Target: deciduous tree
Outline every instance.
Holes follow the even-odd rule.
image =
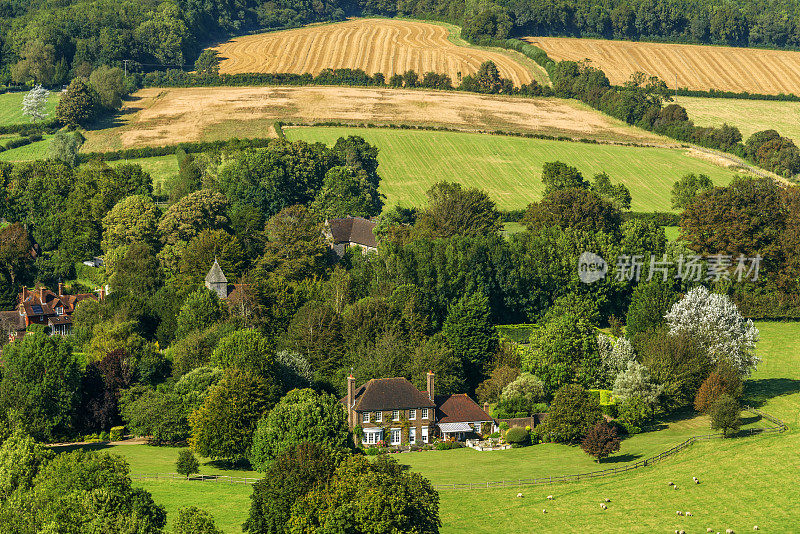
[[[611,454],[620,450],[620,439],[617,434],[616,428],[603,420],[589,430],[581,443],[581,448],[588,454],[597,458],[598,462],[607,457]]]

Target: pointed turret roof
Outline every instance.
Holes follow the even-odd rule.
[[[209,272],[205,278],[205,281],[210,284],[227,284],[227,279],[224,274],[216,259],[215,259],[214,263],[211,268]]]

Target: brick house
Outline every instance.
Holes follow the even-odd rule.
[[[429,443],[433,437],[455,440],[462,440],[474,435],[481,436],[494,430],[496,425],[493,419],[471,399],[465,394],[434,396],[434,373],[429,372],[427,376],[427,391],[420,391],[408,380],[401,377],[371,380],[356,388],[355,377],[349,376],[347,380],[347,396],[341,400],[348,414],[348,423],[351,429],[360,426],[363,431],[362,444],[369,446],[382,442],[391,446]]]
[[[89,299],[97,300],[97,296],[93,293],[72,295],[64,294],[63,284],[59,283],[57,294],[42,286],[30,292],[25,286],[18,298],[17,311],[2,312],[2,319],[13,326],[13,330],[9,330],[9,340],[13,341],[22,336],[30,325],[36,324],[51,328],[51,335],[66,335],[70,333],[72,328],[72,316],[78,304],[84,300]],[[104,291],[102,288],[99,293],[100,300],[104,297]]]

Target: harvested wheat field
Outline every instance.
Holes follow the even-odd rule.
[[[602,114],[576,101],[546,98],[530,99],[455,92],[363,88],[306,86],[302,87],[246,87],[150,88],[137,91],[124,106],[116,126],[87,132],[84,150],[97,151],[233,138],[266,137],[274,135],[273,123],[279,121],[312,124],[335,122],[355,125],[371,123],[453,128],[467,131],[496,130],[647,144],[675,144],[670,141]]]
[[[357,19],[339,23],[313,26],[291,30],[238,37],[214,47],[222,57],[220,72],[226,74],[281,72],[302,74],[307,73],[317,74],[325,68],[359,68],[371,75],[381,71],[386,77],[412,69],[420,74],[430,71],[449,75],[454,83],[458,83],[458,76],[474,73],[482,62],[491,60],[497,64],[502,76],[509,78],[517,85],[526,84],[532,80],[537,66],[522,55],[460,46],[449,40],[450,30],[443,25],[392,19]]]
[[[800,52],[711,46],[618,41],[573,38],[529,37],[525,41],[544,49],[553,60],[577,60],[590,59],[594,65],[604,70],[612,84],[622,84],[638,71],[657,76],[664,80],[670,87],[674,87],[677,73],[679,86],[699,90],[717,89],[726,91],[771,94],[789,93],[800,94]]]

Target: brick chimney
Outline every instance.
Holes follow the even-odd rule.
[[[347,403],[348,423],[351,430],[358,423],[355,412],[353,409],[355,398],[355,379],[351,373],[347,378],[347,397],[346,401]]]
[[[63,282],[59,281],[58,284],[58,295],[60,296],[64,294],[63,289]]]
[[[101,287],[99,291],[99,300],[101,301],[104,299],[105,295],[105,288],[103,287]]]
[[[490,406],[488,402],[485,402],[483,406],[484,413],[485,411],[487,415],[489,414]]]
[[[427,376],[427,389],[430,399],[433,403],[435,397],[434,388],[434,379],[435,375],[432,371],[428,371]]]
[[[40,286],[39,289],[39,296],[40,302],[44,303],[44,294],[46,289],[44,286]]]
[[[22,297],[23,303],[28,297],[28,290],[27,286],[23,286],[22,291]]]

